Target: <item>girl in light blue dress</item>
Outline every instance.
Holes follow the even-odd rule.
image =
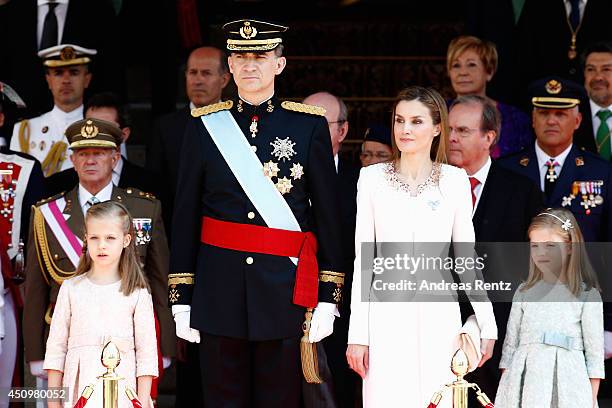
[[[602,304],[598,284],[587,256],[581,232],[572,213],[564,209],[547,209],[534,218],[528,230],[530,242],[530,269],[527,281],[520,286],[515,295],[508,323],[500,364],[503,372],[495,402],[496,408],[590,408],[598,406],[596,401],[600,380],[604,378],[604,336]]]

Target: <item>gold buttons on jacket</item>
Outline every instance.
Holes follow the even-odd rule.
[[[247,257],[246,259],[246,263],[250,265],[253,264],[254,261],[252,257]]]
[[[248,212],[247,217],[252,220],[253,219],[255,218],[255,213],[253,212]]]

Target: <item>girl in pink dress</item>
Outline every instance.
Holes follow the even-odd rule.
[[[49,387],[67,387],[67,397],[64,401],[64,407],[72,407],[87,385],[94,385],[94,391],[87,406],[102,407],[102,382],[99,378],[105,371],[100,359],[102,348],[110,340],[118,347],[122,359],[116,371],[123,379],[119,387],[119,407],[130,407],[131,403],[124,391],[127,386],[135,390],[144,408],[151,408],[150,390],[152,381],[158,374],[156,336],[152,300],[145,276],[138,263],[135,252],[133,224],[131,216],[123,205],[116,202],[108,201],[92,206],[87,212],[85,219],[85,233],[84,252],[74,276],[62,283],[56,303],[47,344],[44,367],[48,371]],[[61,402],[49,402],[49,408],[61,408]]]

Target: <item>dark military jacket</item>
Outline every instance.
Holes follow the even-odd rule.
[[[300,335],[305,309],[292,303],[296,266],[286,257],[224,249],[200,243],[201,219],[205,216],[224,221],[262,226],[266,224],[239,184],[199,117],[189,120],[183,143],[174,212],[169,287],[170,305],[191,304],[191,326],[209,334],[254,340],[278,339]],[[336,176],[328,127],[321,108],[295,103],[280,102],[274,97],[256,107],[242,101],[224,102],[194,110],[193,114],[215,114],[219,110],[228,108],[263,166],[264,173],[274,182],[289,206],[303,231],[313,231],[318,241],[318,261],[320,272],[319,301],[339,302],[343,277],[341,271],[342,257],[339,209],[337,199]],[[252,132],[255,115],[257,132]]]
[[[573,145],[556,180],[554,189],[550,197],[545,198],[545,207],[562,207],[571,211],[578,222],[585,240],[593,242],[608,241],[612,240],[612,185],[612,165],[593,153],[581,150]],[[534,144],[531,147],[515,154],[499,159],[498,163],[503,167],[528,177],[539,186],[541,186],[540,174]],[[602,182],[601,190],[602,204],[591,208],[588,214],[582,203],[582,197],[580,193],[569,202],[573,182]]]
[[[53,311],[63,276],[71,276],[75,270],[73,265],[37,208],[43,204],[64,197],[66,205],[62,213],[70,216],[65,220],[69,228],[82,239],[84,235],[84,217],[78,198],[78,185],[72,191],[39,202],[33,210],[33,215],[31,219],[26,266],[25,298],[23,322],[24,342],[27,361],[44,360],[46,343]],[[174,324],[167,305],[168,246],[161,216],[161,203],[151,195],[132,188],[122,189],[113,186],[112,199],[125,205],[134,218],[151,218],[151,238],[148,243],[136,246],[143,269],[151,287],[154,309],[160,324],[162,356],[173,356],[175,348]],[[40,236],[37,236],[36,223],[39,227]]]

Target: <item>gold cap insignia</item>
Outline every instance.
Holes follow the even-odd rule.
[[[528,157],[525,157],[521,158],[521,159],[519,163],[524,167],[526,167],[529,163],[529,159]]]
[[[257,33],[257,29],[251,25],[249,21],[245,21],[243,27],[240,28],[239,32],[242,38],[246,39],[250,39],[256,37]]]
[[[560,82],[556,80],[550,80],[545,84],[545,88],[548,93],[551,94],[558,94],[562,91],[562,86]]]
[[[98,135],[99,130],[97,126],[95,126],[91,120],[88,120],[85,125],[81,128],[81,132],[80,133],[82,137],[89,139],[89,138],[93,138]]]
[[[60,52],[60,59],[63,61],[67,61],[75,59],[76,56],[75,51],[73,47],[68,46],[63,48]]]
[[[582,156],[578,156],[580,157],[576,157],[575,162],[576,166],[584,166],[584,160]]]

